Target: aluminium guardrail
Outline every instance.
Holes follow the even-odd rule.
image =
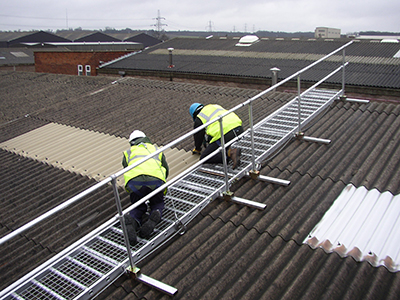
[[[347,64],[345,61],[345,48],[353,42],[349,42],[331,53],[276,84],[229,110],[218,118],[208,122],[160,148],[152,154],[147,156],[139,161],[116,173],[75,196],[69,199],[65,202],[26,224],[0,239],[0,245],[4,243],[47,218],[64,209],[105,185],[111,183],[113,188],[118,214],[113,218],[88,235],[48,261],[45,265],[50,265],[67,252],[82,244],[85,240],[98,234],[108,226],[117,220],[120,222],[131,270],[136,270],[135,262],[132,257],[132,253],[126,233],[125,223],[123,221],[124,215],[141,204],[144,203],[154,195],[177,182],[207,162],[208,159],[221,151],[225,158],[225,149],[242,138],[245,134],[250,134],[251,154],[251,169],[256,171],[258,162],[261,157],[256,158],[255,150],[254,129],[252,107],[253,102],[269,92],[274,90],[288,81],[297,78],[298,88],[297,104],[298,106],[298,119],[297,134],[301,134],[301,129],[308,121],[302,119],[302,114],[301,99],[307,95],[312,93],[314,89],[328,78],[342,70],[342,89],[338,92],[330,96],[330,98],[344,96],[345,67]],[[122,208],[116,183],[116,178],[139,165],[145,161],[174,146],[187,138],[191,137],[196,133],[215,122],[219,122],[222,134],[221,147],[183,172],[136,203],[131,205],[124,210]],[[300,75],[306,71],[339,51],[343,51],[343,58],[342,65],[305,91],[300,94]],[[249,117],[249,129],[238,137],[227,143],[225,143],[223,136],[223,117],[248,105]],[[230,172],[224,158],[222,174],[224,178],[224,184],[213,196],[220,192],[229,194],[229,186],[232,181],[248,173],[249,169],[243,169],[235,174]],[[0,297],[2,297],[16,286],[26,279],[26,276],[0,293]],[[177,220],[177,234],[181,229],[178,219]],[[190,216],[187,221],[194,218],[194,216]],[[295,133],[294,128],[289,134]],[[264,153],[262,157],[268,156]],[[272,118],[274,114],[268,117]],[[36,273],[40,273],[39,269]],[[31,272],[28,276],[32,276]]]

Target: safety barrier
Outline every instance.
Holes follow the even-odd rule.
[[[142,274],[136,264],[177,234],[183,234],[186,226],[207,204],[219,197],[229,201],[263,210],[267,205],[234,196],[230,189],[233,182],[245,176],[249,176],[254,179],[285,186],[290,185],[289,181],[263,176],[259,174],[260,163],[282,147],[294,137],[313,142],[329,143],[329,140],[305,136],[301,130],[335,100],[344,97],[345,67],[345,48],[353,42],[349,42],[331,53],[271,87],[231,109],[219,117],[184,135],[130,166],[116,173],[0,239],[0,244],[4,243],[52,215],[76,202],[107,184],[112,184],[117,208],[118,214],[90,233],[16,282],[0,292],[0,299],[88,299],[98,294],[120,276],[128,271],[138,280],[170,295],[174,295],[178,291],[174,288]],[[139,201],[123,210],[116,182],[117,178],[145,161],[174,146],[215,122],[219,122],[220,128],[223,134],[223,117],[246,106],[249,112],[249,129],[226,144],[222,134],[221,147]],[[165,208],[162,219],[149,239],[140,239],[134,247],[130,246],[124,221],[124,215],[167,187],[168,191],[165,197]],[[297,79],[297,97],[255,125],[253,123],[253,103],[264,95],[296,77]],[[339,67],[302,93],[300,75],[306,71],[339,51],[343,51],[343,62]],[[233,169],[226,161],[226,148],[233,144],[242,151],[240,167]],[[318,85],[342,70],[342,90],[336,90],[317,89]],[[207,160],[221,151],[224,159],[222,165],[207,164]]]

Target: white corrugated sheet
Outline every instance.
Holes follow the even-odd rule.
[[[321,247],[328,252],[336,252],[343,257],[346,256],[352,256],[358,261],[368,260],[373,266],[384,266],[393,272],[399,271],[400,261],[400,195],[395,196],[387,191],[382,193],[375,189],[369,191],[364,187],[356,187],[349,183],[331,207],[325,214],[321,220],[311,232],[304,242],[314,248]]]

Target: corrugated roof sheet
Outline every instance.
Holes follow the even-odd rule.
[[[177,299],[398,299],[400,294],[400,272],[393,273],[384,267],[374,267],[364,261],[359,263],[351,257],[343,258],[336,253],[327,253],[321,248],[314,249],[302,243],[348,184],[372,190],[387,191],[394,195],[400,194],[399,176],[400,156],[400,105],[394,102],[349,103],[340,101],[334,103],[323,115],[305,130],[306,135],[331,139],[331,145],[312,144],[295,139],[268,161],[262,163],[261,174],[292,181],[288,188],[242,178],[232,188],[236,196],[264,203],[268,206],[264,211],[255,210],[218,199],[209,204],[189,225],[185,234],[164,245],[139,265],[143,273],[178,288]],[[137,79],[132,78],[113,84],[116,79],[105,77],[90,78],[74,76],[47,74],[0,72],[0,91],[3,97],[0,109],[0,141],[4,142],[49,123],[58,123],[127,139],[131,129],[139,126],[150,134],[155,143],[165,144],[193,127],[187,108],[191,102],[218,103],[226,107],[232,107],[255,95],[258,91],[250,89]],[[0,149],[1,198],[0,233],[4,235],[84,189],[93,185],[96,181],[80,174],[73,173]],[[4,287],[114,215],[116,211],[111,187],[107,186],[102,190],[9,243],[0,247],[0,288]],[[102,293],[97,299],[163,298],[160,293],[123,276]],[[253,110],[257,120],[268,115],[294,96],[289,93],[276,92],[267,95]],[[248,113],[246,109],[239,112],[244,124],[248,125]],[[124,207],[129,204],[129,196],[120,191]],[[181,146],[190,151],[192,143]],[[138,110],[147,117],[141,119]]]
[[[364,187],[356,187],[349,183],[342,192],[304,242],[314,248],[320,247],[329,252],[336,252],[341,256],[351,256],[358,261],[366,260],[374,266],[378,266],[383,265],[391,271],[399,271],[400,261],[400,195],[395,196],[388,191],[381,193],[376,189],[368,190]]]
[[[0,66],[8,65],[9,66],[29,64],[33,65],[34,63],[34,58],[33,51],[29,49],[23,48],[0,48]]]
[[[127,138],[120,138],[106,134],[53,123],[48,124],[4,142],[0,144],[1,149],[51,165],[68,171],[77,173],[100,181],[108,177],[122,169],[122,153],[129,148],[129,143]],[[170,174],[168,179],[171,179],[196,162],[197,158],[190,153],[183,150],[169,149],[164,152],[168,163],[170,164]],[[124,186],[124,179],[121,177],[116,179],[119,186]],[[103,159],[106,152],[107,154],[107,160]],[[68,148],[63,146],[68,144]]]
[[[281,70],[278,74],[278,79],[284,79],[325,55],[345,44],[345,41],[337,40],[331,42],[317,41],[292,41],[262,40],[250,47],[234,47],[237,40],[231,39],[201,39],[175,38],[150,48],[137,55],[109,64],[99,71],[105,73],[117,70],[132,70],[154,72],[165,72],[191,74],[203,74],[225,76],[241,76],[259,78],[272,78],[271,68],[277,67]],[[350,62],[346,69],[346,81],[347,85],[400,88],[400,60],[393,57],[400,49],[400,44],[385,44],[365,42],[356,42],[346,48],[346,61]],[[308,81],[318,81],[321,77],[321,72],[328,73],[339,66],[343,56],[339,53],[313,69],[302,75],[302,79]],[[173,48],[173,60],[174,68],[168,69],[168,48]],[[341,77],[338,75],[328,80],[329,83],[341,84]],[[376,77],[378,73],[382,79]]]
[[[173,55],[203,56],[231,57],[244,58],[249,58],[272,59],[283,60],[281,59],[290,60],[315,61],[325,56],[324,54],[297,53],[277,52],[254,52],[219,50],[199,50],[173,49]],[[355,63],[393,65],[400,65],[400,60],[395,58],[381,57],[355,56],[346,55],[346,60],[350,63]],[[148,54],[161,55],[167,56],[169,53],[168,49],[157,49],[148,53]],[[340,55],[333,55],[325,61],[338,62],[342,62],[344,56]]]

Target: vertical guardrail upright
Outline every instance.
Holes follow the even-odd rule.
[[[342,57],[342,89],[341,89],[342,91],[341,96],[344,96],[345,94],[345,68],[346,64],[345,57],[345,48],[343,48]]]
[[[253,106],[251,101],[249,104],[249,125],[250,129],[251,147],[251,155],[252,169],[253,171],[256,170],[255,155],[254,135],[254,131],[253,112]]]
[[[302,135],[301,130],[301,85],[300,74],[298,74],[297,79],[297,91],[298,109],[298,130],[297,135],[300,136]]]
[[[130,247],[130,243],[128,238],[127,229],[124,220],[124,216],[121,202],[116,182],[116,178],[115,174],[111,176],[112,180],[111,182],[112,184],[114,196],[117,208],[118,214],[118,218],[123,232],[124,240],[125,245],[127,250],[129,260],[131,269],[130,272],[135,272],[136,268],[135,264],[132,258],[132,252]]]
[[[223,127],[223,117],[221,116],[219,117],[219,121],[221,140],[221,150],[224,173],[225,185],[225,193],[229,193],[229,185],[228,170],[227,163],[226,150],[224,134]]]
[[[123,234],[124,239],[124,243],[126,248],[129,261],[129,266],[126,270],[139,281],[168,295],[173,296],[177,293],[177,289],[145,275],[141,274],[140,269],[134,262],[130,245],[127,229],[125,223],[125,215],[123,211],[121,202],[116,182],[116,173],[111,176],[112,180],[111,182],[113,188],[114,196],[118,212],[118,217],[121,227]],[[154,190],[151,195],[155,193]],[[159,188],[155,191],[157,191],[161,188]]]

